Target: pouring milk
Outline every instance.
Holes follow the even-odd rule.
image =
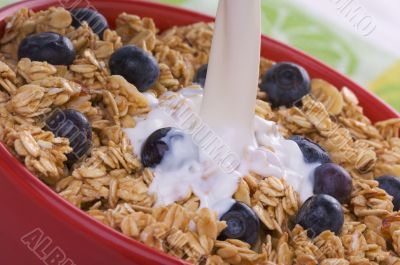
[[[253,122],[257,91],[259,73],[260,51],[260,38],[261,34],[260,23],[260,0],[220,0],[210,56],[203,100],[200,115],[206,124],[222,137],[231,148],[239,154],[252,142],[254,127]]]
[[[165,153],[161,163],[153,168],[154,178],[148,192],[157,194],[157,206],[167,205],[186,198],[192,193],[200,199],[201,207],[207,207],[216,210],[220,216],[234,204],[232,197],[236,190],[241,177],[252,172],[264,177],[273,176],[286,179],[300,195],[302,201],[312,195],[312,172],[319,164],[305,164],[301,151],[295,142],[283,138],[278,129],[278,125],[271,121],[267,121],[254,115],[259,72],[260,50],[260,0],[220,0],[211,51],[205,89],[185,88],[178,92],[167,92],[158,99],[146,92],[153,110],[144,117],[138,118],[136,127],[125,131],[131,140],[136,155],[140,156],[143,144],[152,133],[160,128],[173,127],[184,130],[176,114],[177,105],[191,111],[191,119],[204,125],[198,128],[208,128],[207,135],[221,141],[209,141],[208,147],[218,151],[219,146],[214,146],[216,142],[221,143],[234,153],[239,161],[236,167],[229,171],[224,170],[216,163],[214,158],[195,140],[200,130],[189,130],[186,136],[176,141],[170,141],[169,151]],[[198,154],[194,155],[191,142],[198,144]],[[168,98],[174,98],[174,104],[166,104]],[[186,162],[179,166],[171,166],[182,160]],[[173,139],[173,135],[166,134],[165,140]]]

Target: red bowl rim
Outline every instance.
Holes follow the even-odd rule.
[[[111,247],[118,248],[122,254],[128,257],[133,257],[133,253],[145,256],[151,260],[156,260],[161,261],[165,264],[188,264],[180,260],[175,258],[147,246],[101,223],[68,202],[60,196],[33,174],[9,152],[3,143],[0,143],[0,152],[2,159],[0,159],[0,166],[10,172],[9,179],[17,185],[39,203],[50,210],[52,214],[64,220],[93,238],[99,240]],[[368,99],[371,104],[375,105],[377,109],[381,108],[385,109],[387,117],[391,118],[400,117],[396,111],[374,95],[343,75],[330,68],[323,63],[298,50],[263,35],[262,39],[281,47],[287,54],[294,53],[318,65],[326,72],[328,76],[335,72],[335,79],[356,89],[361,94]],[[61,0],[29,0],[14,3],[0,9],[0,21],[21,8],[41,9],[53,5],[60,5]],[[165,10],[184,13],[195,17],[207,22],[215,20],[213,17],[196,12],[168,5],[151,2],[147,2],[140,0],[114,0],[113,3],[130,3],[134,2],[144,6],[161,8]]]

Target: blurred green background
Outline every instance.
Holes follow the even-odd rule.
[[[400,44],[400,35],[398,31],[400,24],[400,18],[394,10],[400,9],[400,1],[384,0],[379,1],[362,2],[343,0],[323,0],[319,1],[299,0],[262,0],[262,27],[263,33],[300,49],[316,57],[352,78],[365,87],[371,90],[398,110],[400,110]],[[153,1],[176,5],[214,15],[218,4],[218,0],[153,0]],[[370,35],[366,36],[359,27],[354,26],[358,20],[366,30],[368,24],[373,30]],[[14,1],[10,0],[0,0],[0,5],[3,6]],[[388,20],[390,9],[397,20]],[[397,39],[387,39],[399,35]],[[393,28],[393,32],[389,31]]]

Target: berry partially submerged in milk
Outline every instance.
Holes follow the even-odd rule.
[[[191,140],[190,136],[177,128],[167,127],[156,130],[148,137],[141,149],[141,160],[144,167],[149,167],[154,168],[162,163],[166,166],[166,170],[180,168],[189,162],[198,160],[199,154],[197,146]]]
[[[178,92],[167,92],[158,99],[148,93],[144,93],[152,103],[152,109],[145,117],[141,117],[136,120],[136,127],[124,129],[130,139],[136,155],[140,157],[145,143],[151,135],[158,130],[169,127],[175,128],[170,135],[166,134],[163,142],[173,137],[177,130],[184,132],[180,137],[176,137],[168,146],[168,151],[164,152],[159,164],[151,168],[155,175],[148,192],[157,194],[157,206],[167,205],[186,198],[192,193],[200,199],[201,203],[200,207],[206,207],[217,211],[220,216],[231,208],[234,202],[232,197],[236,190],[241,178],[250,173],[254,173],[264,177],[273,176],[285,179],[300,195],[302,201],[313,195],[313,171],[321,163],[306,163],[301,150],[295,142],[284,138],[279,131],[278,125],[274,122],[265,120],[257,115],[253,119],[254,129],[252,142],[243,149],[241,153],[237,154],[230,150],[237,150],[225,144],[224,140],[202,123],[198,115],[203,97],[203,90],[199,88],[185,88]],[[231,154],[240,161],[232,160]],[[227,168],[226,163],[233,166]]]

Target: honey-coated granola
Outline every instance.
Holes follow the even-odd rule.
[[[353,185],[350,204],[342,205],[345,215],[345,223],[339,236],[327,230],[311,240],[300,225],[293,226],[292,219],[300,207],[299,196],[285,180],[271,176],[264,178],[252,173],[243,177],[233,198],[250,206],[262,222],[263,229],[259,242],[253,247],[238,240],[218,241],[217,237],[226,226],[225,222],[219,221],[215,213],[208,209],[199,209],[199,199],[192,194],[179,202],[163,207],[153,207],[157,198],[147,193],[153,178],[152,172],[142,166],[122,128],[131,128],[135,126],[134,116],[150,112],[150,107],[146,99],[136,88],[122,77],[111,75],[108,65],[111,53],[126,44],[134,44],[152,54],[159,63],[160,77],[151,90],[157,95],[192,85],[192,81],[196,70],[208,61],[213,31],[213,24],[201,23],[159,31],[152,19],[124,13],[117,17],[115,30],[106,29],[102,40],[85,23],[77,29],[71,26],[72,18],[67,10],[55,7],[39,12],[23,9],[6,19],[7,25],[0,42],[0,139],[27,168],[44,181],[58,194],[97,220],[147,245],[174,256],[196,264],[237,264],[360,265],[367,264],[400,265],[400,214],[393,211],[392,197],[379,187],[374,178],[383,175],[400,176],[400,119],[391,119],[373,124],[363,113],[356,96],[344,86],[339,93],[336,87],[321,79],[312,79],[312,94],[303,98],[301,106],[273,110],[265,99],[267,95],[260,91],[255,114],[282,125],[282,133],[286,136],[301,134],[315,141],[328,151],[333,160],[351,173]],[[52,133],[43,129],[43,117],[56,108],[67,108],[79,110],[89,119],[93,132],[93,146],[88,157],[69,170],[63,165],[71,149],[68,139],[55,137]],[[70,38],[77,52],[76,60],[69,66],[57,66],[24,58],[18,61],[16,53],[21,40],[29,34],[47,31],[57,32]],[[260,65],[261,74],[265,72],[275,63],[263,58]]]

